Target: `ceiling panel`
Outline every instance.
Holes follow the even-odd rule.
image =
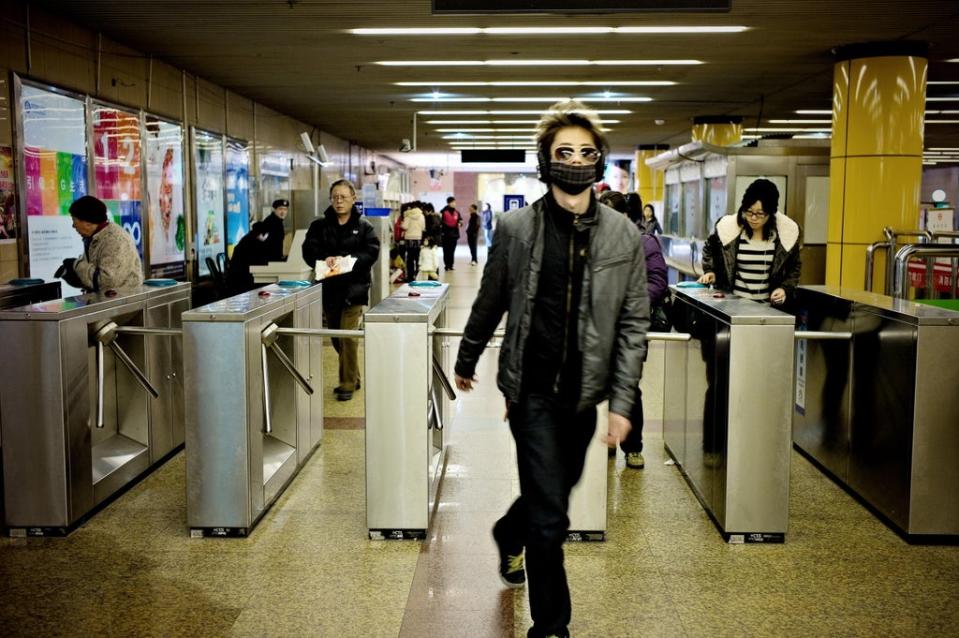
[[[959,65],[940,61],[959,57],[959,2],[921,1],[734,0],[730,14],[614,14],[566,16],[430,16],[430,0],[336,2],[323,0],[236,0],[232,2],[181,0],[65,0],[41,3],[141,51],[162,57],[203,77],[370,148],[390,152],[412,134],[411,115],[418,109],[543,108],[544,104],[413,104],[409,98],[430,94],[428,88],[393,86],[395,81],[602,80],[672,80],[677,86],[611,88],[626,94],[653,97],[653,103],[618,105],[631,110],[610,133],[615,152],[627,152],[639,143],[681,143],[689,140],[690,119],[697,115],[740,114],[751,127],[760,120],[795,118],[796,108],[829,108],[833,60],[829,51],[837,45],[865,41],[912,39],[932,41],[930,79],[959,79]],[[357,27],[520,26],[587,26],[655,25],[746,25],[751,30],[740,34],[691,35],[435,36],[359,37],[344,32]],[[434,59],[578,59],[695,58],[707,63],[689,67],[551,67],[403,68],[376,66],[377,60]],[[488,97],[573,95],[602,91],[602,87],[548,88],[457,87],[443,92]],[[927,126],[927,146],[959,146],[959,125]],[[447,149],[434,127],[419,123],[419,150]],[[930,87],[930,94],[959,94],[958,87]],[[937,107],[959,109],[959,102]]]

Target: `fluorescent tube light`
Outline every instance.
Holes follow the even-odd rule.
[[[569,96],[557,97],[550,97],[458,97],[424,98],[413,98],[409,101],[418,103],[429,102],[472,103],[546,103],[550,104],[570,100]],[[653,98],[632,96],[616,97],[577,96],[573,99],[583,102],[651,102]]]
[[[385,66],[399,67],[406,66],[421,67],[438,66],[456,66],[460,67],[473,66],[619,66],[656,66],[699,65],[704,63],[699,60],[690,59],[656,60],[595,60],[573,59],[551,59],[547,60],[539,59],[501,59],[497,60],[398,60],[378,61],[374,64]]]
[[[394,86],[421,87],[534,87],[575,86],[608,87],[631,86],[674,86],[679,83],[672,81],[567,81],[560,80],[556,81],[500,81],[478,82],[466,81],[462,82],[454,81],[423,82],[419,81],[411,82],[394,82]]]
[[[831,115],[833,110],[823,109],[801,109],[795,111],[796,114],[805,115]]]
[[[544,112],[542,109],[538,110],[500,110],[429,110],[417,111],[418,115],[435,116],[458,115],[530,115],[541,116]],[[600,115],[621,115],[632,114],[632,111],[625,109],[590,109],[591,112]]]
[[[391,28],[359,28],[347,30],[354,35],[377,36],[400,36],[404,35],[417,36],[466,35],[593,35],[620,34],[709,34],[739,33],[749,30],[749,26],[731,25],[729,26],[623,26],[619,27],[599,26],[559,27],[437,27]]]

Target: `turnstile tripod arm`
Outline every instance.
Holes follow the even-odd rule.
[[[111,341],[108,345],[117,358],[121,360],[137,381],[141,387],[149,393],[155,398],[159,398],[159,393],[156,388],[152,385],[145,375],[130,358],[126,353],[115,341]]]
[[[117,359],[121,361],[133,376],[140,386],[154,398],[159,398],[159,393],[135,363],[116,342],[117,332],[121,331],[120,327],[115,323],[111,321],[100,328],[96,333],[97,396],[97,408],[96,427],[100,429],[104,428],[104,380],[105,376],[104,345],[108,346],[114,354]]]
[[[442,387],[450,400],[456,400],[456,395],[454,389],[444,371],[440,362],[434,354],[432,357],[432,367],[439,380]]]

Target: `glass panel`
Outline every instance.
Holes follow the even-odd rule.
[[[666,225],[664,230],[667,234],[680,235],[679,222],[681,206],[681,192],[679,184],[669,184],[666,188],[666,206],[665,221]]]
[[[683,210],[681,218],[681,236],[698,236],[701,224],[700,195],[700,180],[683,183]]]
[[[708,207],[707,227],[705,231],[704,237],[711,233],[716,223],[722,216],[726,214],[727,192],[726,188],[727,180],[726,176],[713,177],[707,181],[708,197]]]
[[[19,105],[23,137],[23,156],[21,162],[24,178],[25,207],[28,221],[29,270],[30,276],[50,280],[65,258],[80,256],[84,250],[80,236],[73,229],[68,207],[74,200],[87,194],[87,150],[84,101],[31,86],[22,86]],[[77,295],[80,290],[62,284],[63,296]]]
[[[224,251],[224,162],[223,141],[221,136],[194,129],[195,178],[194,183],[197,204],[196,217],[197,221],[196,238],[199,275],[204,276],[211,274],[205,260],[209,257],[216,260],[217,255]]]
[[[250,147],[249,143],[235,140],[228,140],[226,151],[227,232],[227,255],[231,257],[233,248],[250,229],[250,185],[249,181]]]
[[[93,105],[92,115],[94,162],[94,194],[105,203],[113,221],[124,228],[132,237],[142,260],[143,254],[143,231],[141,213],[141,142],[139,115],[103,105]]]
[[[185,274],[185,262],[186,222],[184,210],[184,183],[182,127],[178,124],[162,121],[148,115],[146,119],[146,134],[145,143],[149,232],[151,276],[182,278]]]

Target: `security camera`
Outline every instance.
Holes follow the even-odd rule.
[[[329,164],[330,160],[327,152],[323,144],[320,144],[317,149],[316,153],[319,157],[320,161],[323,165]]]
[[[401,144],[399,148],[399,152],[407,153],[412,151],[412,144],[408,138],[401,139]]]
[[[315,149],[313,144],[309,133],[305,132],[301,132],[300,137],[305,150],[308,154],[312,155]]]

